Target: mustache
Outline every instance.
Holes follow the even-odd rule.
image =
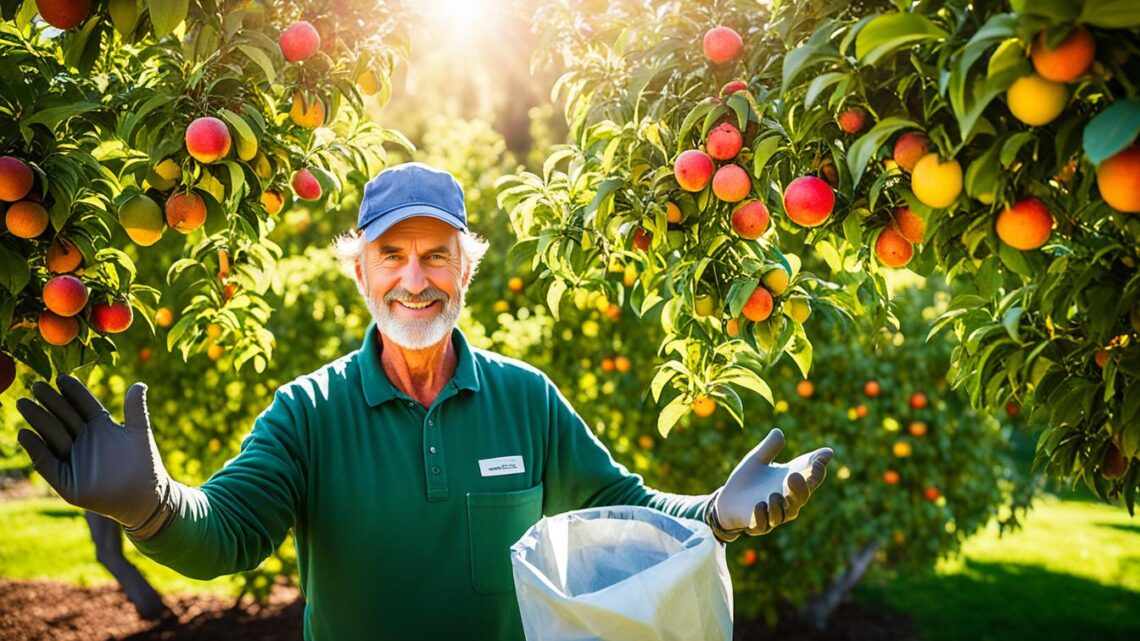
[[[446,302],[449,300],[449,296],[442,290],[434,286],[430,286],[418,294],[413,294],[400,286],[388,292],[384,297],[384,303],[391,303],[398,300],[406,302],[417,303],[432,302],[438,300]]]

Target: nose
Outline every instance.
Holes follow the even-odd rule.
[[[400,286],[413,295],[418,295],[422,292],[430,285],[420,261],[415,259],[406,261],[400,276]]]

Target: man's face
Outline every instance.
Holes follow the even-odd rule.
[[[423,349],[441,342],[454,328],[463,304],[469,273],[464,273],[461,258],[459,231],[444,222],[428,217],[414,217],[398,223],[367,245],[357,269],[357,274],[363,288],[367,305],[381,333],[397,344],[408,349]]]

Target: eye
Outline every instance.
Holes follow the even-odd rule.
[[[400,256],[396,254],[388,254],[381,259],[385,262],[392,263],[399,260]]]
[[[429,261],[438,264],[446,263],[448,259],[448,256],[444,254],[433,254],[429,256]]]

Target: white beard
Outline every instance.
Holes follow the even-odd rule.
[[[423,349],[439,343],[453,331],[465,301],[465,289],[460,287],[456,298],[450,298],[440,289],[430,286],[417,296],[400,287],[393,289],[381,300],[373,296],[368,288],[366,277],[362,274],[366,304],[381,334],[406,349],[415,350]],[[442,309],[431,318],[423,319],[409,319],[396,317],[391,311],[391,304],[398,300],[416,303],[442,300]]]

